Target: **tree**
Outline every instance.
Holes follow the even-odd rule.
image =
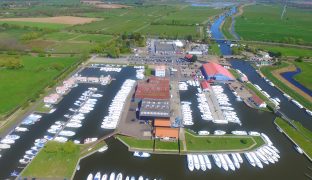
[[[195,56],[194,54],[190,60],[192,62],[196,62],[198,58],[197,58],[196,54]]]

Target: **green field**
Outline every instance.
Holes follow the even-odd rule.
[[[287,7],[287,11],[282,20],[281,19],[281,14],[283,10],[283,7],[278,5],[271,5],[258,4],[245,7],[243,15],[236,18],[235,29],[236,31],[242,39],[247,40],[269,41],[291,43],[312,44],[312,25],[311,21],[312,17],[312,12],[307,9],[299,9],[291,7]]]
[[[21,176],[24,177],[48,178],[55,179],[70,179],[75,170],[75,168],[80,156],[80,150],[79,146],[71,142],[64,143],[66,144],[50,141],[46,145],[38,154],[22,173]]]
[[[265,66],[260,68],[261,72],[277,86],[281,89],[286,93],[296,100],[301,104],[307,108],[310,109],[312,109],[312,102],[310,102],[303,97],[299,94],[286,85],[274,76],[271,72],[277,69],[282,68],[288,66],[288,64],[286,63],[282,63],[281,65],[275,66]],[[309,70],[308,72],[310,72]]]
[[[141,33],[149,35],[161,36],[168,37],[173,37],[184,38],[188,35],[192,35],[193,37],[193,38],[202,36],[200,34],[200,33],[195,26],[183,26],[165,25],[150,25],[140,31]]]
[[[24,26],[33,27],[37,27],[41,29],[46,29],[59,30],[63,29],[67,27],[69,27],[69,25],[63,24],[46,23],[34,22],[27,22],[11,21],[1,21],[0,19],[0,24],[4,24],[5,23],[15,25]]]
[[[307,57],[312,57],[312,50],[308,49],[299,48],[291,47],[274,46],[268,45],[262,45],[258,44],[256,45],[250,44],[253,46],[259,49],[265,50],[266,51],[270,51],[276,53],[280,52],[282,55],[283,56],[295,56],[300,57],[298,56]]]
[[[171,14],[160,19],[160,20],[156,22],[162,24],[167,24],[186,25],[190,25],[203,24],[207,21],[209,17],[212,17],[222,13],[222,11],[221,9],[217,9],[206,7],[195,7],[189,6],[185,8],[183,8],[177,12],[171,13]]]
[[[218,136],[214,135],[204,136],[198,136],[193,134],[186,131],[185,134],[186,141],[187,151],[199,152],[203,152],[234,151],[251,150],[261,146],[265,143],[263,139],[259,136],[246,136],[228,135]]]
[[[130,148],[138,149],[153,150],[153,146],[154,140],[141,140],[131,137],[124,136],[120,135],[119,136],[118,134],[117,139],[124,143]]]
[[[179,149],[178,142],[166,142],[158,140],[155,140],[155,151],[167,151],[165,150],[172,151],[179,151]]]
[[[220,56],[221,55],[221,51],[220,48],[219,48],[217,43],[214,43],[210,45],[209,52],[208,53],[212,55],[215,55]]]
[[[0,69],[0,108],[0,114],[2,115],[10,111],[26,102],[27,100],[35,98],[45,87],[51,83],[53,79],[57,77],[63,70],[72,65],[77,61],[76,58],[68,57],[62,57],[58,58],[50,57],[42,57],[22,56],[18,58],[24,66],[20,69]],[[6,61],[7,58],[15,58],[12,56],[0,55],[0,61]]]
[[[301,69],[301,73],[294,76],[294,79],[298,81],[300,83],[307,87],[308,89],[312,90],[312,62],[294,62],[295,66]]]
[[[297,129],[294,128],[284,120],[280,118],[276,118],[274,122],[282,129],[285,134],[286,134],[295,141],[298,146],[305,151],[310,158],[312,158],[312,132],[302,126],[299,122],[293,121]]]
[[[223,34],[224,35],[226,39],[235,39],[233,35],[232,35],[230,31],[231,31],[232,19],[232,17],[227,17],[224,22],[224,24],[223,24],[221,29]]]
[[[41,38],[41,39],[48,40],[64,41],[67,40],[77,37],[80,34],[75,33],[61,32],[53,32],[55,33],[50,33],[45,35],[42,37]]]

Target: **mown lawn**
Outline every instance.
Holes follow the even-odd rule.
[[[286,93],[296,100],[301,104],[307,108],[310,109],[312,109],[312,102],[310,102],[307,100],[302,96],[293,90],[282,82],[272,74],[272,70],[273,72],[274,70],[288,66],[288,64],[284,63],[280,64],[282,65],[276,66],[269,66],[261,67],[261,72],[277,86],[281,89]]]
[[[282,20],[281,19],[281,14],[283,10],[283,6],[279,5],[258,4],[250,6],[246,6],[242,15],[236,18],[235,29],[241,38],[245,40],[271,41],[280,42],[295,43],[299,43],[312,44],[312,32],[311,34],[312,25],[311,21],[312,17],[312,11],[308,10],[290,7],[287,7],[287,10]],[[287,38],[291,38],[290,40],[286,40]]]
[[[163,151],[167,150],[172,151],[179,151],[179,149],[178,142],[167,142],[156,140],[155,141],[155,148],[156,152],[158,150]]]
[[[124,136],[120,135],[118,135],[117,138],[118,139],[125,143],[130,147],[128,148],[142,149],[153,150],[153,145],[154,141],[152,140],[142,140],[131,137]]]
[[[76,62],[76,58],[68,57],[43,57],[21,56],[19,58],[24,67],[20,69],[15,70],[7,69],[0,69],[0,108],[0,114],[2,115],[12,110],[18,106],[23,104],[27,100],[34,97],[39,92],[43,90],[48,84],[66,68],[70,66]],[[12,56],[0,55],[0,61],[5,61],[7,57],[13,58]],[[56,69],[55,66],[59,67],[61,69]]]
[[[295,141],[298,146],[305,151],[310,158],[312,158],[312,142],[311,135],[312,137],[312,132],[305,128],[300,125],[298,126],[298,123],[295,123],[297,127],[299,127],[299,131],[294,128],[284,120],[280,118],[276,118],[275,121],[275,122],[283,131],[286,134]]]
[[[312,90],[312,62],[294,62],[295,66],[301,69],[301,73],[298,74],[294,76],[294,79],[305,86],[309,89]]]
[[[48,179],[46,178],[57,179],[70,179],[72,175],[75,170],[75,168],[80,156],[80,150],[79,146],[69,142],[65,143],[61,143],[50,141],[46,145],[26,168],[21,175],[23,177],[34,177],[42,179]]]
[[[187,150],[190,151],[204,151],[208,152],[219,151],[233,151],[246,150],[250,150],[260,146],[264,144],[264,140],[260,137],[248,136],[226,135],[220,136],[215,135],[203,136],[197,136],[192,134],[188,132],[185,133],[185,134]],[[252,147],[250,146],[255,145]]]

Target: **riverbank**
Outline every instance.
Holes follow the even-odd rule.
[[[290,65],[287,63],[282,63],[281,65],[275,66],[265,66],[260,68],[260,70],[265,76],[267,78],[272,81],[275,85],[277,87],[283,92],[284,92],[289,95],[294,99],[300,103],[305,107],[309,109],[312,109],[312,98],[307,96],[307,94],[303,92],[298,88],[293,85],[281,76],[280,73],[283,72],[283,69],[287,71],[288,71],[287,67]]]
[[[247,136],[229,135],[231,134],[226,135],[218,136],[220,135],[199,136],[185,130],[185,139],[186,147],[185,151],[179,144],[182,144],[182,142],[175,141],[171,141],[149,140],[143,140],[125,136],[119,135],[115,137],[120,141],[126,146],[127,146],[129,151],[143,151],[151,153],[162,154],[176,154],[199,153],[209,153],[232,152],[241,152],[250,151],[255,149],[265,144],[265,141],[259,136]]]
[[[291,125],[281,118],[276,118],[274,122],[276,126],[280,128],[283,132],[292,142],[298,146],[303,150],[305,155],[307,156],[310,161],[312,161],[312,132],[305,128],[299,123],[295,121],[292,122],[292,125]],[[294,127],[291,126],[293,125]]]
[[[276,107],[274,103],[273,103],[260,91],[251,83],[250,82],[246,82],[245,84],[247,88],[253,92],[265,102],[268,106],[272,108]]]

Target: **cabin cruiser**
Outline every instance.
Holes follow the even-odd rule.
[[[90,173],[87,178],[87,180],[93,180],[93,175]]]
[[[239,163],[243,163],[243,160],[240,154],[238,153],[234,153],[234,154],[237,158],[239,162]]]
[[[204,157],[202,155],[198,155],[198,157],[200,165],[201,170],[206,171],[206,164],[204,160]]]
[[[249,155],[251,154],[247,152],[245,153],[244,154],[246,158],[253,167],[257,166],[256,165],[255,161],[251,155]]]
[[[261,162],[255,154],[254,152],[250,152],[250,154],[256,163],[257,166],[262,169],[263,167],[262,163]]]
[[[76,133],[72,131],[71,131],[64,130],[60,132],[59,135],[66,136],[74,136]]]
[[[115,180],[115,173],[113,171],[110,175],[109,180]]]
[[[122,173],[118,173],[116,177],[116,180],[122,180],[122,176],[123,178]]]
[[[94,142],[98,140],[98,138],[87,138],[84,140],[84,144],[90,143]]]
[[[260,133],[258,132],[252,131],[251,130],[248,134],[252,136],[260,136]]]
[[[8,149],[12,146],[11,145],[7,144],[0,144],[0,149]]]
[[[27,159],[23,158],[19,160],[19,163],[22,164],[28,164],[30,161],[30,159]]]
[[[192,155],[187,154],[189,155],[187,155],[188,167],[190,171],[193,171],[194,169],[194,164]]]
[[[17,132],[24,132],[28,131],[28,129],[24,127],[16,127],[15,130]]]
[[[227,171],[228,171],[228,165],[222,154],[217,154],[221,162],[222,168]]]
[[[15,142],[15,140],[11,139],[2,139],[0,142],[4,144],[14,144]]]
[[[212,156],[216,165],[217,165],[220,169],[222,165],[221,164],[220,158],[219,158],[217,154],[212,154]]]
[[[36,139],[35,142],[38,143],[46,143],[47,141],[48,140],[43,138],[41,139]]]
[[[133,155],[133,156],[146,158],[151,156],[149,155],[151,154],[144,152],[143,152],[135,151]]]
[[[211,169],[212,168],[211,163],[209,159],[208,155],[203,155],[205,162],[206,165],[208,169]]]
[[[103,174],[101,180],[107,180],[108,177],[107,174]]]
[[[6,135],[4,139],[7,139],[16,140],[20,138],[20,136],[16,135],[7,135],[7,137]]]
[[[198,134],[201,135],[209,135],[210,134],[209,131],[201,130],[203,131],[199,131]]]
[[[260,161],[266,164],[270,164],[269,163],[266,157],[263,155],[258,151],[257,151],[255,152],[254,152]]]
[[[232,131],[231,133],[235,135],[248,135],[246,131]]]
[[[106,145],[102,147],[97,151],[99,152],[103,152],[107,150],[108,148],[108,146]]]
[[[197,156],[198,155],[192,155],[194,163],[194,165],[195,169],[199,170],[200,169],[200,165],[199,160]]]
[[[101,180],[101,173],[99,172],[97,172],[94,177],[93,180]]]
[[[39,152],[37,151],[33,150],[29,150],[24,153],[28,155],[34,156]]]
[[[233,160],[233,162],[236,168],[239,169],[240,167],[240,163],[236,155],[232,153],[231,156]]]
[[[214,133],[214,135],[222,135],[226,134],[226,132],[221,130],[215,130]]]
[[[229,168],[234,171],[235,171],[235,167],[233,163],[227,154],[222,154],[227,163]]]

